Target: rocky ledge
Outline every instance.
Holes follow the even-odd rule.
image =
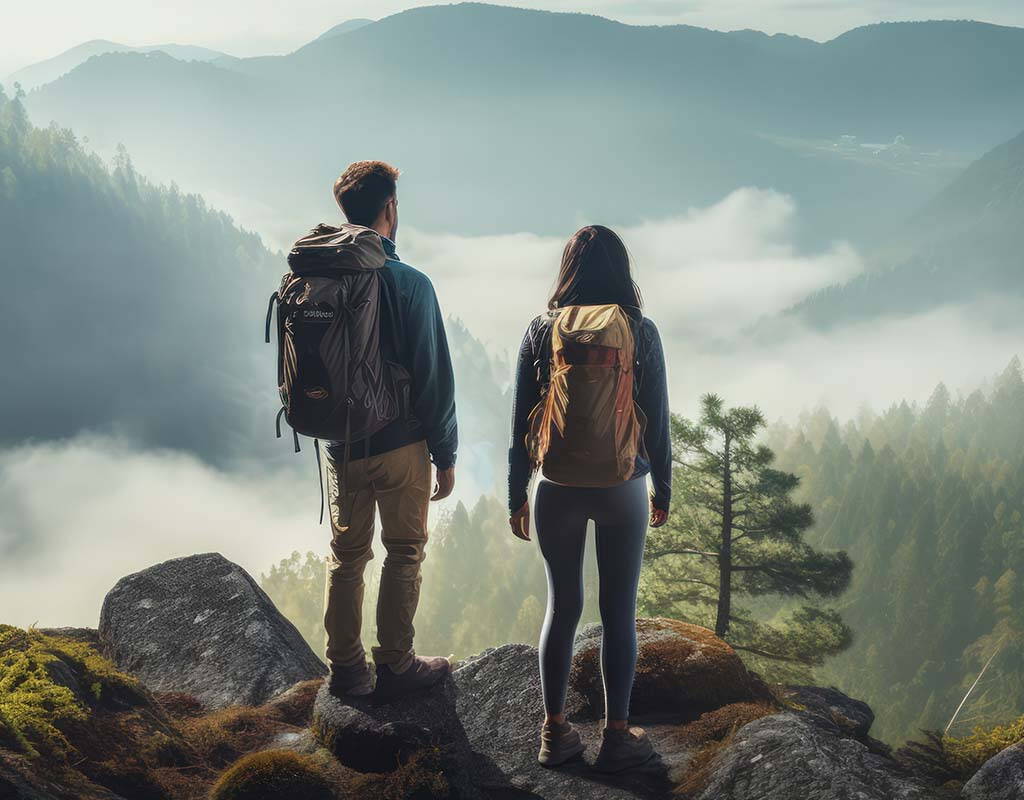
[[[380,704],[373,697],[344,701],[330,695],[319,680],[325,668],[246,572],[212,553],[163,563],[118,582],[105,602],[99,632],[66,629],[21,633],[19,658],[35,655],[54,685],[77,687],[100,676],[117,691],[71,692],[66,701],[85,710],[61,728],[63,753],[59,757],[19,747],[0,727],[0,797],[21,800],[160,800],[209,796],[215,800],[273,797],[512,799],[590,800],[683,797],[699,800],[1018,800],[1024,796],[1024,745],[1017,744],[990,760],[961,790],[909,773],[871,733],[872,709],[834,688],[769,686],[746,668],[736,651],[705,629],[670,619],[638,619],[639,660],[633,700],[634,722],[647,728],[659,755],[641,767],[616,776],[601,776],[589,769],[601,736],[600,626],[587,627],[577,637],[567,710],[588,745],[584,757],[551,771],[535,761],[542,715],[536,649],[526,644],[509,644],[460,662],[446,682],[426,693]]]

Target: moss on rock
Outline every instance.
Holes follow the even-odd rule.
[[[631,709],[633,714],[670,716],[691,719],[702,712],[733,703],[750,700],[768,700],[769,692],[762,682],[748,671],[732,647],[706,628],[667,618],[637,619],[638,657]],[[570,681],[572,688],[580,694],[592,709],[601,711],[604,702],[600,660],[601,626],[590,626],[582,632],[577,642]]]
[[[337,796],[323,771],[312,758],[286,750],[269,750],[244,756],[226,770],[211,790],[210,800],[279,800],[283,798],[301,798],[305,800],[333,800]]]
[[[68,755],[71,746],[59,726],[64,723],[85,718],[88,712],[72,689],[55,682],[50,665],[59,659],[53,651],[59,651],[56,640],[38,633],[0,624],[0,745],[34,757],[42,754],[61,757]]]

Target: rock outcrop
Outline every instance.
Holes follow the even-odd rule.
[[[1003,750],[985,763],[963,788],[963,800],[1021,800],[1024,796],[1024,740]]]
[[[325,668],[292,624],[279,613],[273,603],[247,572],[218,554],[212,553],[167,561],[121,579],[106,596],[98,629],[103,648],[119,668],[138,676],[152,691],[189,693],[210,709],[234,705],[258,705],[298,682],[324,675]]]
[[[475,756],[472,763],[475,783],[498,796],[556,798],[568,800],[621,800],[662,797],[671,791],[671,773],[684,767],[689,755],[689,748],[669,736],[674,727],[665,725],[648,728],[660,753],[658,758],[624,775],[609,778],[596,776],[588,767],[600,747],[601,722],[586,710],[588,706],[578,694],[571,693],[568,711],[587,745],[585,759],[570,763],[556,770],[547,770],[537,763],[538,734],[543,718],[536,648],[513,643],[485,653],[461,666],[455,673],[458,715]]]
[[[639,659],[633,697],[633,720],[647,730],[659,755],[645,765],[616,776],[597,775],[588,767],[600,748],[603,705],[599,660],[600,626],[586,627],[577,638],[566,710],[588,747],[583,757],[550,771],[535,761],[543,714],[536,648],[521,644],[504,645],[462,662],[447,680],[429,692],[383,704],[370,697],[342,701],[330,695],[320,680],[325,668],[245,571],[214,553],[166,562],[120,580],[105,600],[99,631],[62,629],[47,634],[8,628],[8,649],[37,658],[38,676],[80,710],[63,728],[75,768],[65,756],[34,762],[31,748],[14,746],[0,734],[0,797],[16,800],[123,800],[204,796],[218,772],[254,752],[275,748],[278,756],[246,760],[236,771],[244,777],[258,764],[278,778],[301,762],[307,769],[302,780],[326,780],[337,797],[446,797],[450,800],[624,800],[686,797],[697,800],[1000,800],[1024,799],[1024,742],[1008,748],[985,764],[959,793],[907,772],[871,734],[872,709],[834,688],[768,686],[747,670],[734,650],[705,629],[668,619],[638,620]],[[94,650],[103,647],[126,674],[119,673]],[[95,675],[105,676],[96,692]]]
[[[432,751],[439,769],[445,774],[452,789],[458,797],[477,797],[471,778],[465,768],[474,757],[456,710],[456,688],[452,677],[431,691],[410,696],[393,703],[378,703],[372,697],[337,699],[322,686],[315,700],[311,726],[315,739],[333,754],[342,765],[363,773],[381,773],[390,772],[427,751]]]
[[[786,695],[787,700],[802,706],[807,710],[830,719],[840,728],[859,738],[867,737],[874,720],[874,713],[867,703],[850,698],[837,689],[812,686],[789,686]]]
[[[744,726],[710,765],[704,789],[698,796],[700,800],[836,800],[843,798],[862,800],[934,800],[940,796],[935,789],[923,785],[900,770],[892,760],[871,751],[866,744],[850,736],[828,719],[809,712],[788,712],[764,717]]]
[[[738,701],[767,698],[768,694],[765,686],[748,671],[732,647],[705,628],[673,619],[656,618],[637,620],[638,658],[631,707],[633,715],[655,715],[681,719],[692,718],[697,714]],[[582,629],[576,640],[570,684],[594,712],[602,714],[604,699],[600,666],[601,624],[594,624]]]

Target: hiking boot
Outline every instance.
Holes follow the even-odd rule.
[[[423,657],[415,656],[410,666],[401,673],[397,673],[388,665],[378,665],[376,669],[377,678],[375,696],[379,700],[388,700],[411,693],[428,689],[438,684],[446,678],[450,672],[451,666],[449,660],[443,657]]]
[[[656,754],[646,732],[640,728],[634,727],[625,729],[605,729],[603,733],[603,742],[593,768],[597,771],[607,773],[619,772],[645,763]]]
[[[577,730],[568,722],[561,723],[545,723],[541,730],[541,744],[538,760],[543,767],[553,767],[561,765],[578,756],[584,751],[585,747]]]
[[[373,691],[372,676],[368,665],[365,660],[349,666],[332,665],[328,679],[328,691],[336,697],[367,696]]]

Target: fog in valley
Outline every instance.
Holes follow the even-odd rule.
[[[217,550],[257,576],[293,553],[325,553],[330,528],[317,526],[319,495],[312,441],[293,454],[290,435],[275,439],[275,352],[263,342],[263,316],[292,241],[319,221],[339,222],[330,185],[349,161],[381,157],[401,167],[399,255],[432,278],[450,326],[461,436],[456,493],[430,511],[439,571],[460,525],[480,535],[502,524],[512,368],[524,329],[546,306],[565,241],[580,225],[600,222],[618,231],[629,249],[646,307],[666,344],[672,411],[692,418],[704,393],[717,392],[730,405],[757,405],[772,424],[767,437],[821,516],[813,535],[871,563],[896,518],[887,510],[853,525],[840,511],[858,505],[846,479],[866,449],[891,454],[903,482],[930,497],[919,463],[945,469],[947,452],[1001,526],[956,602],[979,605],[955,641],[894,680],[927,687],[943,710],[997,623],[979,588],[1010,571],[1022,463],[1009,444],[1024,441],[1015,410],[1024,344],[1021,214],[1024,210],[1024,82],[1024,22],[990,2],[989,23],[943,21],[868,25],[820,40],[683,26],[655,12],[665,4],[599,3],[585,9],[634,22],[475,4],[416,8],[282,50],[238,59],[213,50],[90,46],[53,63],[12,65],[0,104],[0,263],[6,284],[0,309],[7,377],[0,399],[0,623],[94,626],[104,594],[123,575],[170,557]],[[873,631],[866,621],[830,678],[862,674]],[[737,2],[715,28],[764,27],[763,9]],[[464,647],[498,644],[514,634],[501,621]],[[868,606],[856,581],[845,606],[854,618]],[[921,719],[902,709],[886,731],[895,735]],[[926,18],[945,4],[907,3],[907,17]],[[971,548],[980,528],[943,521]],[[511,617],[532,620],[543,601],[531,596]],[[881,5],[861,3],[857,13],[881,18]],[[912,580],[897,569],[881,580]]]

